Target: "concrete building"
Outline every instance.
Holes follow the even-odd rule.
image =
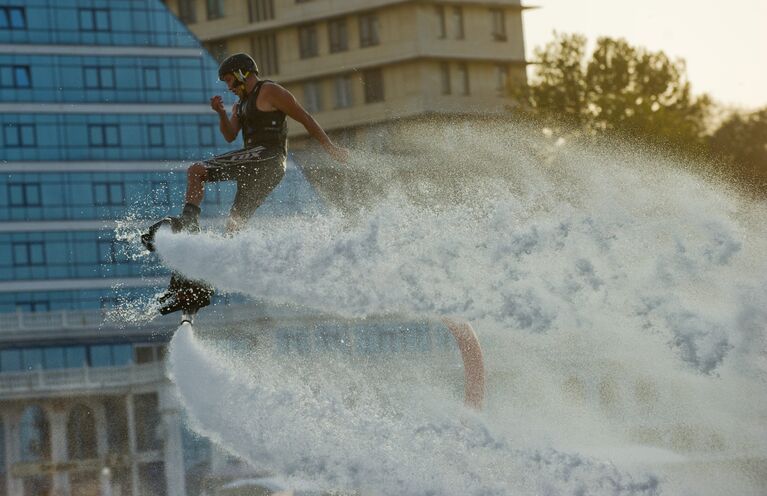
[[[259,64],[262,76],[279,82],[289,89],[331,134],[348,142],[374,146],[381,127],[371,132],[370,124],[384,124],[436,114],[471,114],[484,116],[502,113],[510,102],[509,89],[511,84],[522,84],[526,80],[522,15],[524,9],[519,0],[463,0],[450,2],[403,0],[165,0],[171,10],[180,17],[217,58],[240,51],[251,53]],[[304,129],[292,122],[293,146],[301,148]]]

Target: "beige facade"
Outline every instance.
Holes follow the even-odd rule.
[[[522,24],[523,7],[518,0],[465,0],[449,2],[385,0],[165,0],[168,5],[217,57],[242,51],[253,54],[261,69],[261,76],[278,81],[290,90],[331,134],[340,135],[373,124],[434,114],[495,114],[503,112],[510,103],[509,86],[525,80],[524,42]],[[294,146],[300,143],[304,129],[292,121],[290,130]]]

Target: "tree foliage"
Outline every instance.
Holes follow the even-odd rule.
[[[535,49],[536,67],[528,85],[519,93],[524,107],[535,115],[565,121],[593,133],[618,133],[664,143],[689,150],[700,148],[704,141],[706,117],[712,102],[705,96],[696,99],[692,96],[684,62],[680,60],[671,60],[664,52],[653,52],[640,47],[634,47],[624,40],[605,37],[599,38],[592,53],[587,56],[587,39],[580,34],[555,34],[555,39],[542,48]]]
[[[741,179],[757,187],[763,192],[767,191],[767,107],[749,114],[735,113],[720,126],[712,135],[710,139],[710,147],[712,152],[730,166]]]

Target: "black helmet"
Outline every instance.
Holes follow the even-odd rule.
[[[219,79],[223,80],[224,76],[229,73],[233,74],[240,83],[243,83],[251,71],[258,76],[258,69],[256,64],[252,57],[244,53],[237,53],[228,57],[220,64],[218,72]]]

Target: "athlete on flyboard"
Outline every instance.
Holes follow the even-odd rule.
[[[237,189],[227,225],[227,232],[233,232],[241,229],[282,179],[285,173],[287,153],[287,128],[286,115],[301,123],[310,135],[317,140],[331,157],[340,162],[347,162],[348,150],[333,143],[312,116],[305,111],[290,92],[275,82],[259,79],[257,66],[253,58],[244,53],[237,53],[225,59],[218,69],[219,79],[227,83],[228,89],[238,96],[240,100],[233,106],[231,118],[227,115],[221,96],[213,96],[210,101],[211,108],[219,115],[219,130],[228,142],[233,142],[241,130],[244,143],[243,148],[191,165],[187,172],[186,203],[180,217],[167,217],[152,226],[140,239],[148,251],[155,251],[154,240],[157,230],[164,225],[170,226],[173,232],[185,231],[192,233],[199,232],[200,205],[204,195],[204,183],[210,181],[236,181]],[[174,271],[167,292],[159,298],[161,315],[181,310],[192,315],[199,309],[210,304],[214,289],[202,282],[189,280]]]

